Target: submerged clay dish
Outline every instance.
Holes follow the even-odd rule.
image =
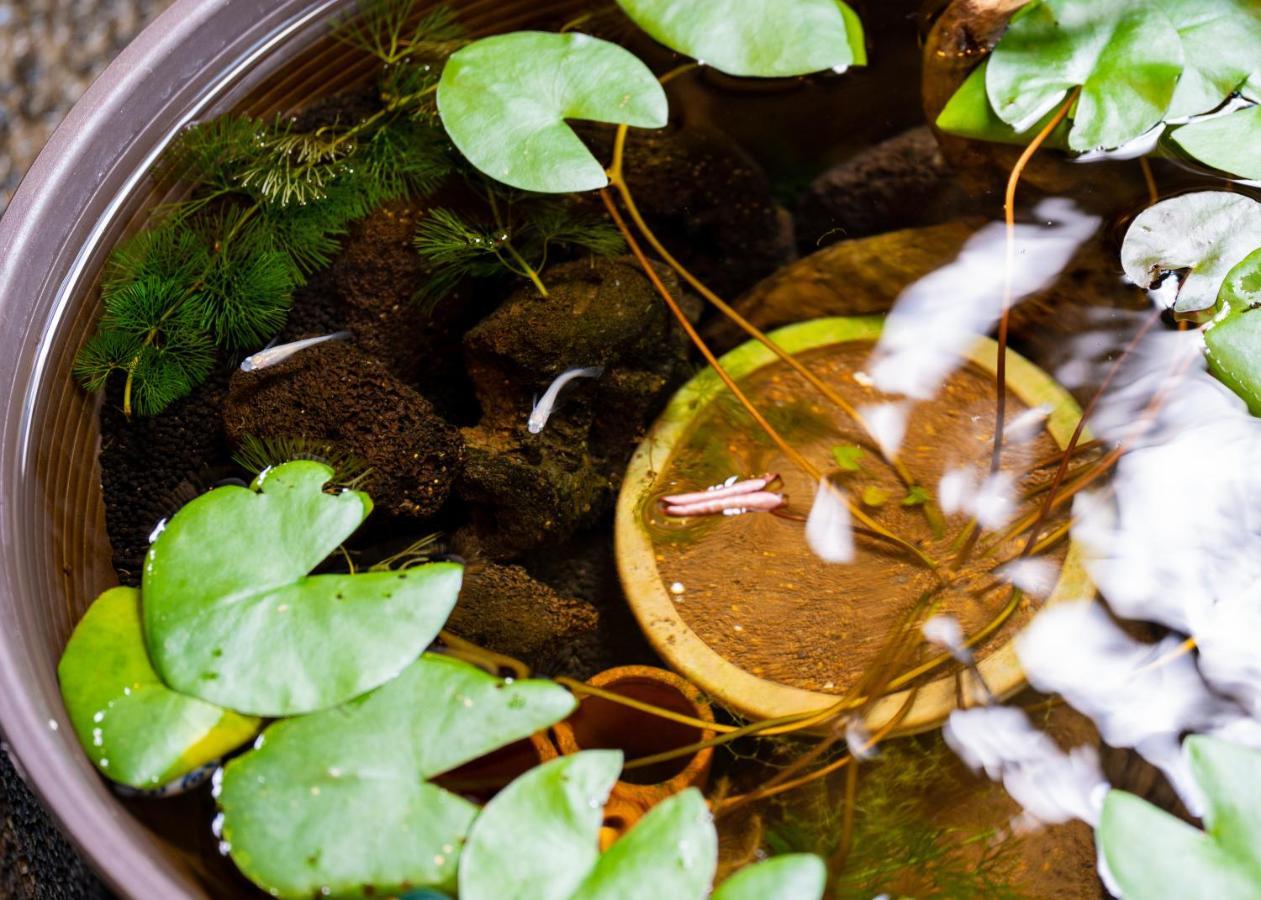
[[[878,648],[878,641],[919,590],[912,567],[880,549],[860,556],[851,566],[822,566],[807,547],[800,524],[757,513],[681,520],[662,515],[661,497],[767,471],[781,473],[787,496],[808,507],[811,489],[771,447],[751,447],[722,439],[741,432],[746,424],[730,404],[717,377],[706,370],[677,393],[633,458],[619,499],[616,531],[619,567],[630,604],[655,649],[680,672],[725,705],[757,720],[826,709],[848,690]],[[997,344],[979,337],[966,356],[969,364],[954,375],[937,400],[921,405],[909,421],[902,459],[924,483],[936,484],[947,466],[983,452],[990,435],[974,431],[975,413],[991,406]],[[825,318],[779,329],[770,335],[783,349],[799,356],[856,404],[880,399],[861,369],[882,329],[880,317]],[[854,425],[831,419],[808,386],[759,343],[749,342],[723,357],[724,368],[755,396],[777,397],[790,408],[799,440],[823,460],[837,443],[863,442]],[[1014,465],[1065,446],[1081,413],[1074,399],[1048,376],[1017,354],[1008,352],[1009,420],[1033,406],[1050,408],[1042,433],[1010,453]],[[962,701],[969,676],[919,677],[884,698],[869,712],[868,727],[875,731],[896,718],[899,733],[935,728]],[[996,696],[1009,696],[1024,684],[1010,639],[1035,608],[1027,598],[1011,619],[978,648],[980,674]],[[1075,542],[1054,558],[1059,573],[1047,604],[1089,596],[1094,592]],[[994,610],[943,604],[975,632]],[[883,501],[879,505],[905,525],[916,520],[914,512]],[[740,450],[699,452],[698,438],[708,447],[740,446]],[[955,533],[967,521],[951,522]]]

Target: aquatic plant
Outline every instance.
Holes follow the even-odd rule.
[[[1261,897],[1261,754],[1218,739],[1192,735],[1183,744],[1186,763],[1206,801],[1203,832],[1135,796],[1119,790],[1111,790],[1104,801],[1098,833],[1098,845],[1110,886],[1120,897],[1147,898],[1174,896]]]
[[[393,0],[366,3],[366,18],[349,21],[336,33],[341,39],[376,53],[389,64],[377,82],[379,108],[359,119],[304,129],[292,118],[266,120],[231,114],[191,128],[178,137],[157,167],[158,178],[191,182],[189,196],[165,208],[157,222],[113,251],[101,279],[103,315],[97,331],[77,355],[74,374],[88,391],[100,391],[115,372],[123,377],[123,411],[152,416],[187,394],[207,377],[218,355],[256,348],[275,335],[285,321],[293,291],[315,270],[328,266],[350,224],[387,200],[433,191],[452,168],[446,141],[436,122],[433,101],[440,61],[457,46],[462,32],[446,10],[432,12],[402,36],[391,28],[402,7]]]
[[[1211,191],[1180,195],[1157,204],[1136,217],[1127,234],[1120,254],[1127,276],[1139,286],[1156,291],[1179,318],[1206,323],[1202,331],[1210,371],[1245,400],[1254,413],[1261,414],[1261,330],[1255,310],[1261,303],[1261,203],[1241,194]]]
[[[566,197],[533,195],[501,186],[475,175],[486,201],[486,222],[475,222],[469,216],[441,206],[426,211],[415,232],[414,245],[427,266],[427,281],[418,291],[421,302],[430,305],[446,296],[465,279],[493,279],[506,274],[529,280],[543,297],[549,294],[542,275],[557,248],[585,252],[593,256],[612,257],[624,252],[625,245],[614,227],[580,209]]]
[[[142,630],[140,592],[121,586],[105,592],[93,602],[72,633],[58,667],[58,678],[69,717],[90,761],[111,781],[151,791],[213,762],[251,740],[261,727],[261,721],[177,692],[165,685],[149,661]]]
[[[461,661],[427,653],[387,684],[344,705],[269,726],[253,749],[225,766],[218,792],[222,836],[236,865],[260,887],[285,897],[360,895],[366,886],[384,894],[428,887],[454,889],[461,852],[478,811],[472,803],[431,783],[433,778],[555,723],[574,709],[573,696],[555,684],[529,680],[502,682]]]
[[[309,438],[298,435],[275,437],[260,437],[253,435],[245,435],[233,456],[233,461],[253,476],[257,477],[267,470],[296,460],[306,460],[322,464],[333,471],[328,484],[357,490],[370,470],[368,464],[329,441]]]
[[[1247,0],[1166,0],[1138,4],[1127,0],[1035,0],[1019,10],[987,60],[964,83],[939,116],[937,126],[956,135],[1023,145],[1050,123],[1052,112],[1072,97],[1066,124],[1053,127],[1049,144],[1079,152],[1125,148],[1140,154],[1153,148],[1168,129],[1168,142],[1203,162],[1239,177],[1252,177],[1258,169],[1245,148],[1261,135],[1256,103],[1261,100],[1261,74],[1256,61],[1261,50],[1261,12]]]
[[[717,864],[717,835],[700,792],[693,788],[675,795],[653,808],[605,853],[598,853],[597,840],[603,817],[602,808],[622,767],[622,753],[595,749],[552,760],[524,774],[490,801],[472,826],[460,863],[459,896],[465,900],[491,900],[502,896],[505,884],[513,884],[513,896],[525,900],[630,896],[651,885],[651,891],[680,900],[700,900],[708,894]],[[824,890],[825,870],[821,860],[809,854],[793,854],[749,866],[713,891],[714,900],[818,900]]]
[[[308,575],[361,524],[373,507],[368,495],[357,492],[324,493],[333,470],[316,462],[296,461],[263,472],[250,489],[228,486],[215,489],[186,504],[159,532],[148,555],[142,584],[145,636],[153,664],[166,684],[189,695],[239,711],[268,716],[294,715],[336,705],[395,678],[437,635],[457,599],[463,568],[451,563],[435,563],[397,571]]]

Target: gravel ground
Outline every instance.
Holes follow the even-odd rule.
[[[0,212],[6,207],[21,178],[60,120],[100,71],[171,0],[0,0]],[[0,751],[0,898],[10,900],[76,900],[107,897],[107,893],[66,842],[21,781],[5,752]]]
[[[4,209],[20,179],[65,113],[101,70],[171,0],[0,0],[0,212]]]

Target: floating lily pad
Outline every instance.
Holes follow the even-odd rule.
[[[123,587],[104,592],[91,606],[71,636],[57,669],[63,698],[74,729],[93,764],[111,780],[137,788],[154,789],[215,760],[252,739],[261,722],[171,690],[162,683],[148,659],[141,627],[140,591]]]
[[[1244,400],[1255,415],[1261,415],[1261,308],[1261,249],[1258,249],[1232,270],[1226,279],[1220,297],[1221,304],[1229,309],[1226,315],[1206,329],[1204,336],[1208,352],[1207,360],[1210,371]]]
[[[567,900],[593,870],[599,857],[597,844],[604,804],[622,768],[621,751],[600,750],[583,752],[550,761],[524,774],[493,798],[474,823],[460,863],[459,894],[462,900],[500,900],[506,885],[512,885],[513,900]]]
[[[827,877],[826,867],[820,858],[811,854],[784,854],[740,870],[721,885],[712,895],[712,900],[817,900],[824,895]]]
[[[1261,7],[1253,0],[1154,0],[1153,5],[1162,9],[1177,29],[1184,51],[1185,67],[1165,118],[1173,120],[1203,114],[1217,108],[1235,93],[1240,92],[1257,100],[1261,88]]]
[[[1173,98],[1184,63],[1182,44],[1174,24],[1159,7],[1141,0],[1036,0],[1016,14],[990,58],[986,77],[989,100],[998,117],[1019,131],[1025,131],[1064,102],[1074,88],[1082,88],[1072,113],[1073,125],[1068,137],[1069,148],[1080,151],[1117,148],[1139,137],[1161,124]]]
[[[702,3],[680,3],[675,0],[618,0],[618,4],[646,32],[667,47],[731,75],[750,77],[785,77],[866,64],[866,55],[861,22],[853,10],[840,0],[706,0]]]
[[[620,46],[579,33],[561,34],[527,31],[494,36],[474,42],[452,55],[446,64],[437,91],[437,104],[445,128],[458,149],[480,171],[501,182],[524,190],[561,193],[599,189],[607,184],[606,172],[568,124],[566,120],[584,120],[651,128],[662,128],[668,121],[668,105],[664,91],[650,69]]]
[[[1176,312],[1204,317],[1214,308],[1226,277],[1235,267],[1261,245],[1261,203],[1242,195],[1228,192],[1201,192],[1175,197],[1152,206],[1137,217],[1127,233],[1122,250],[1122,260],[1127,276],[1141,287],[1150,288],[1166,277],[1181,278],[1181,286],[1174,308]]]
[[[1243,179],[1261,180],[1261,106],[1251,106],[1220,117],[1193,123],[1175,130],[1170,136],[1171,140],[1196,159],[1212,167]]]
[[[1037,122],[1021,131],[1001,119],[994,111],[989,99],[986,82],[989,64],[988,60],[970,74],[937,117],[936,126],[945,132],[962,137],[999,143],[1026,145],[1050,122],[1056,111],[1049,111]],[[1048,149],[1068,149],[1068,133],[1072,124],[1066,120],[1055,129],[1044,144]]]
[[[690,789],[660,804],[602,856],[596,850],[604,803],[621,770],[622,754],[618,751],[587,751],[554,760],[526,773],[490,801],[471,829],[460,865],[460,897],[464,900],[496,900],[503,895],[505,885],[511,884],[513,900],[567,900],[571,898],[607,898],[611,900],[663,897],[698,900],[706,895],[716,865],[718,837],[700,793]],[[718,900],[815,900],[822,896],[827,872],[821,860],[809,854],[794,854],[743,869],[712,895]]]
[[[1212,738],[1192,735],[1183,745],[1193,775],[1206,799],[1205,832],[1187,824],[1139,798],[1118,790],[1110,791],[1105,800],[1097,837],[1100,851],[1113,878],[1125,897],[1227,897],[1237,900],[1261,897],[1261,754]]]
[[[333,706],[385,683],[414,661],[436,635],[456,603],[463,567],[445,562],[393,572],[308,575],[357,528],[373,507],[367,495],[359,492],[324,493],[333,470],[318,463],[302,461],[285,464],[261,474],[252,489],[231,486],[215,489],[185,505],[160,532],[148,555],[143,582],[145,632],[151,658],[166,685],[231,710],[265,716],[293,715]]]
[[[506,683],[460,661],[427,653],[387,685],[340,707],[276,723],[265,731],[254,749],[225,766],[219,795],[224,837],[237,866],[258,886],[284,897],[365,896],[365,886],[381,896],[421,888],[454,889],[460,851],[478,808],[428,781],[565,718],[576,705],[571,694],[551,682],[529,680]]]

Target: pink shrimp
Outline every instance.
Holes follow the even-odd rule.
[[[667,496],[662,500],[666,515],[681,517],[716,515],[737,515],[753,511],[773,511],[785,505],[786,501],[782,493],[765,490],[779,479],[777,474],[769,473],[763,476],[741,481],[730,480],[707,490]]]

